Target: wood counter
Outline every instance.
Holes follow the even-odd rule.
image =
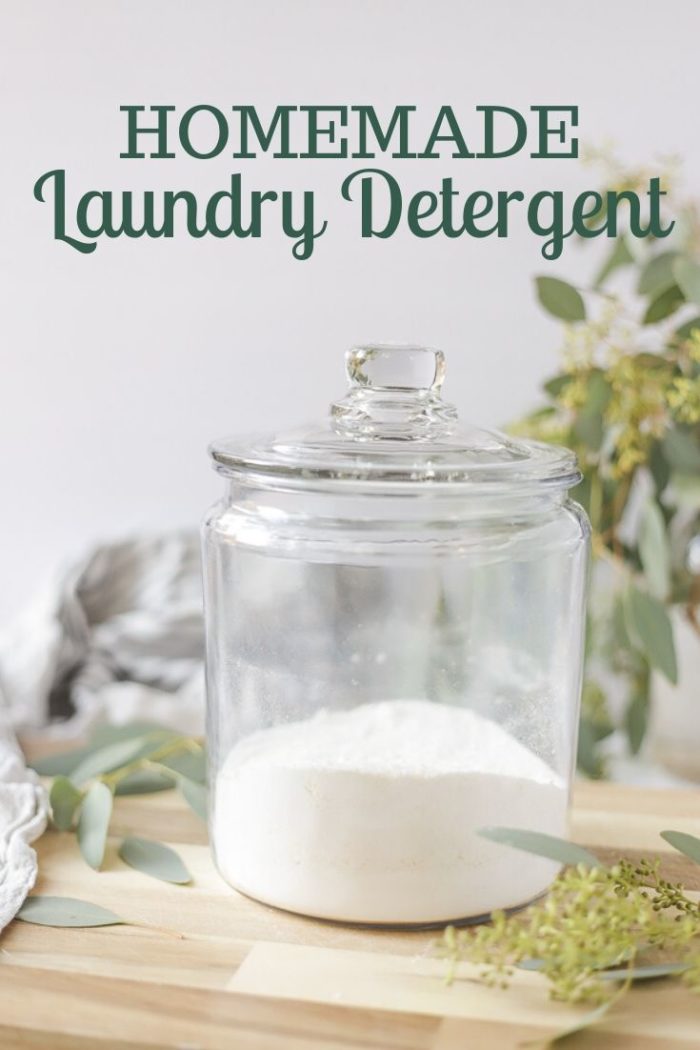
[[[73,835],[48,831],[37,845],[41,865],[37,893],[72,896],[102,904],[128,920],[146,924],[87,929],[55,929],[14,922],[0,938],[0,1047],[4,1050],[97,1050],[177,1047],[186,1050],[512,1050],[528,1041],[545,1037],[573,1023],[578,1011],[550,1001],[540,976],[523,972],[508,991],[486,988],[467,965],[451,988],[444,984],[445,965],[435,954],[436,934],[424,932],[376,932],[308,920],[260,905],[231,890],[216,873],[210,858],[204,825],[190,812],[175,791],[117,799],[104,871],[95,874],[81,858]],[[668,827],[700,834],[700,790],[651,790],[599,783],[582,783],[576,788],[571,836],[606,859],[663,850],[664,871],[700,891],[700,867],[671,851],[657,834]],[[565,1045],[602,1050],[671,1050],[700,1047],[700,999],[663,980],[631,992],[605,1024]],[[115,853],[125,833],[154,838],[176,847],[195,878],[191,886],[170,886],[126,867]]]

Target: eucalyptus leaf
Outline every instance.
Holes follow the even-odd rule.
[[[584,302],[578,290],[568,283],[557,278],[542,276],[536,278],[536,286],[538,299],[545,310],[555,317],[568,322],[585,321],[586,313]]]
[[[51,809],[52,823],[57,830],[64,831],[71,829],[75,813],[82,799],[82,792],[65,776],[59,775],[52,782],[49,799]]]
[[[588,867],[601,868],[602,864],[594,855],[584,848],[566,840],[540,832],[504,827],[488,827],[478,829],[478,835],[494,842],[505,845],[564,864],[571,865],[583,864]]]
[[[652,257],[643,268],[640,275],[637,289],[640,295],[655,298],[676,283],[676,279],[674,275],[674,264],[678,257],[678,253],[674,251],[666,251]]]
[[[674,473],[671,477],[671,488],[674,502],[679,506],[695,510],[700,509],[700,476],[694,474]]]
[[[648,694],[641,689],[637,689],[633,695],[625,711],[625,724],[630,750],[633,755],[638,755],[647,730],[649,710],[649,701]]]
[[[586,399],[581,411],[587,415],[598,416],[604,412],[612,396],[612,388],[604,373],[599,369],[595,369],[590,372],[586,390]]]
[[[604,423],[601,416],[588,414],[582,412],[575,420],[573,426],[573,430],[576,437],[582,444],[593,451],[597,451],[601,445],[604,434]]]
[[[651,665],[663,674],[672,684],[676,684],[678,676],[676,656],[672,625],[666,607],[658,599],[630,584],[625,593],[625,609],[627,625],[632,639]]]
[[[118,725],[110,724],[102,724],[95,727],[90,737],[90,744],[93,749],[121,741],[147,736],[161,743],[169,739],[174,739],[182,735],[170,728],[161,724],[143,720],[139,720]]]
[[[58,927],[94,927],[124,924],[125,920],[109,910],[98,905],[70,897],[46,896],[37,895],[27,898],[16,917],[22,921],[40,925]]]
[[[604,1019],[610,1008],[617,1000],[617,996],[613,996],[582,1016],[571,1026],[550,1037],[543,1040],[538,1039],[521,1043],[521,1046],[534,1050],[541,1047],[541,1050],[562,1043],[587,1028],[594,1025]]]
[[[557,398],[562,392],[572,381],[572,375],[565,373],[553,377],[544,384],[544,389],[552,398]]]
[[[649,469],[653,480],[657,496],[660,496],[665,489],[670,479],[671,473],[671,467],[663,452],[663,448],[658,441],[654,441],[650,448],[648,462]]]
[[[700,472],[700,445],[691,432],[675,427],[667,432],[661,443],[664,455],[671,467],[678,473],[691,474]]]
[[[100,869],[103,861],[113,801],[111,792],[107,786],[99,780],[91,785],[84,799],[78,823],[77,832],[78,841],[82,855],[89,865],[96,870]]]
[[[55,754],[46,756],[29,762],[29,766],[42,776],[70,776],[79,765],[93,750],[89,747],[82,747],[68,751],[60,751]]]
[[[603,372],[599,369],[592,369],[587,380],[585,401],[573,424],[573,431],[577,439],[596,452],[601,446],[605,431],[604,424],[604,414],[612,395],[612,389]]]
[[[207,808],[207,791],[205,786],[180,775],[178,782],[178,786],[183,796],[191,808],[202,820],[206,821],[208,813]]]
[[[653,324],[665,319],[675,311],[683,301],[683,295],[678,285],[674,284],[652,299],[644,315],[642,322],[644,324]]]
[[[676,260],[673,269],[675,279],[683,294],[686,300],[700,306],[700,264],[688,258],[682,257]]]
[[[602,980],[606,981],[645,980],[656,979],[681,973],[689,969],[689,964],[680,962],[669,962],[643,966],[635,966],[634,968],[622,967],[600,971],[597,976]]]
[[[118,726],[110,725],[101,725],[96,727],[91,734],[89,744],[69,751],[60,751],[53,755],[49,755],[28,763],[40,776],[71,776],[85,759],[103,749],[106,745],[141,737],[158,746],[168,739],[178,737],[178,733],[156,723],[139,721]]]
[[[700,838],[685,832],[670,830],[661,832],[661,837],[671,845],[675,849],[682,853],[697,863],[700,863]]]
[[[114,742],[88,754],[72,772],[72,778],[75,782],[80,784],[97,776],[108,773],[161,746],[161,740],[152,740],[147,736],[142,735],[137,737]]]
[[[642,509],[639,528],[638,547],[641,562],[650,591],[655,597],[663,600],[668,594],[670,587],[670,552],[665,520],[656,500],[649,499]]]
[[[176,783],[176,776],[170,776],[166,773],[155,770],[145,769],[147,770],[136,770],[119,780],[114,789],[115,796],[139,795],[153,793],[174,788]]]
[[[159,765],[166,767],[174,772],[198,783],[205,783],[207,774],[206,765],[206,756],[204,750],[195,751],[185,751],[165,757],[159,761]]]
[[[594,284],[594,288],[600,288],[611,275],[619,269],[628,265],[632,264],[635,260],[630,250],[625,236],[622,235],[616,239],[612,248],[604,262],[595,279]]]
[[[577,748],[577,763],[578,769],[591,779],[602,779],[606,773],[602,758],[599,754],[597,746],[599,741],[595,726],[588,719],[582,718],[579,725]]]
[[[126,837],[119,848],[119,855],[124,862],[133,868],[163,881],[178,884],[185,884],[192,881],[192,877],[179,856],[174,850],[160,843],[136,837]]]

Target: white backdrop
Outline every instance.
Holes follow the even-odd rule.
[[[668,0],[656,18],[635,0],[451,2],[316,2],[276,3],[152,0],[3,0],[0,10],[0,72],[2,152],[0,210],[1,489],[0,617],[9,617],[53,568],[97,538],[195,523],[218,489],[204,452],[208,439],[226,432],[318,417],[343,388],[342,351],[355,341],[404,340],[437,344],[448,353],[447,395],[474,421],[499,424],[531,406],[542,377],[556,367],[557,327],[540,313],[532,294],[531,276],[540,271],[585,278],[592,258],[571,244],[558,264],[543,262],[538,239],[518,225],[508,240],[360,240],[356,209],[341,201],[339,183],[358,161],[211,160],[119,161],[126,142],[119,104],[254,105],[269,113],[276,104],[374,104],[381,114],[397,104],[416,104],[426,123],[448,102],[472,124],[475,105],[579,104],[581,140],[595,145],[612,138],[627,161],[645,163],[658,154],[681,153],[690,189],[700,173],[700,135],[697,124],[699,7],[688,0]],[[65,166],[71,188],[187,188],[208,196],[239,169],[250,187],[313,188],[329,227],[309,262],[297,263],[276,225],[259,241],[103,241],[86,257],[51,239],[51,211],[31,196],[38,175]],[[498,162],[382,161],[408,189],[435,188],[447,173],[467,190],[561,188],[571,193],[598,181],[574,161],[533,161],[522,155]]]

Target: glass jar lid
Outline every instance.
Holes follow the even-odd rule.
[[[218,470],[227,475],[253,474],[301,484],[315,481],[359,483],[363,487],[404,484],[487,486],[500,485],[507,487],[544,483],[569,488],[581,479],[574,454],[565,448],[512,438],[499,432],[462,423],[454,406],[443,400],[440,393],[446,371],[443,352],[420,346],[373,345],[356,347],[346,352],[346,372],[351,386],[344,397],[331,405],[327,422],[273,434],[229,438],[213,443],[209,449]]]

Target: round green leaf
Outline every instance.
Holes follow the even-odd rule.
[[[177,884],[185,884],[192,881],[192,877],[179,856],[174,850],[160,843],[136,837],[126,837],[119,850],[119,855],[126,864],[144,873],[164,881]]]
[[[109,910],[92,903],[69,897],[47,896],[32,896],[27,899],[16,916],[18,920],[40,925],[59,927],[93,927],[123,924],[124,920]]]
[[[700,838],[687,833],[671,830],[661,832],[661,837],[671,845],[675,849],[682,853],[697,863],[700,863]]]
[[[82,806],[78,823],[77,835],[81,853],[89,865],[96,870],[100,869],[103,861],[113,801],[111,791],[104,783],[97,781],[92,784],[85,797]]]
[[[673,270],[676,281],[687,301],[700,305],[700,264],[692,260],[685,258],[678,258],[674,265]]]
[[[544,309],[554,316],[565,321],[572,322],[585,320],[586,314],[584,302],[578,290],[566,282],[557,278],[541,276],[536,278],[536,286],[538,298]]]
[[[668,317],[680,306],[683,301],[683,296],[678,286],[675,284],[660,293],[652,299],[644,315],[642,324],[651,324],[656,323]]]
[[[505,845],[564,864],[573,865],[582,864],[594,868],[602,868],[601,863],[594,855],[584,848],[566,840],[540,832],[504,827],[488,827],[477,830],[479,835],[494,842]]]
[[[625,593],[625,612],[630,634],[637,647],[646,657],[650,664],[662,673],[672,684],[676,684],[678,678],[676,657],[672,626],[666,608],[662,602],[631,584]]]
[[[59,831],[71,830],[75,813],[82,799],[82,792],[77,789],[66,776],[57,776],[51,786],[49,798],[53,825]]]

